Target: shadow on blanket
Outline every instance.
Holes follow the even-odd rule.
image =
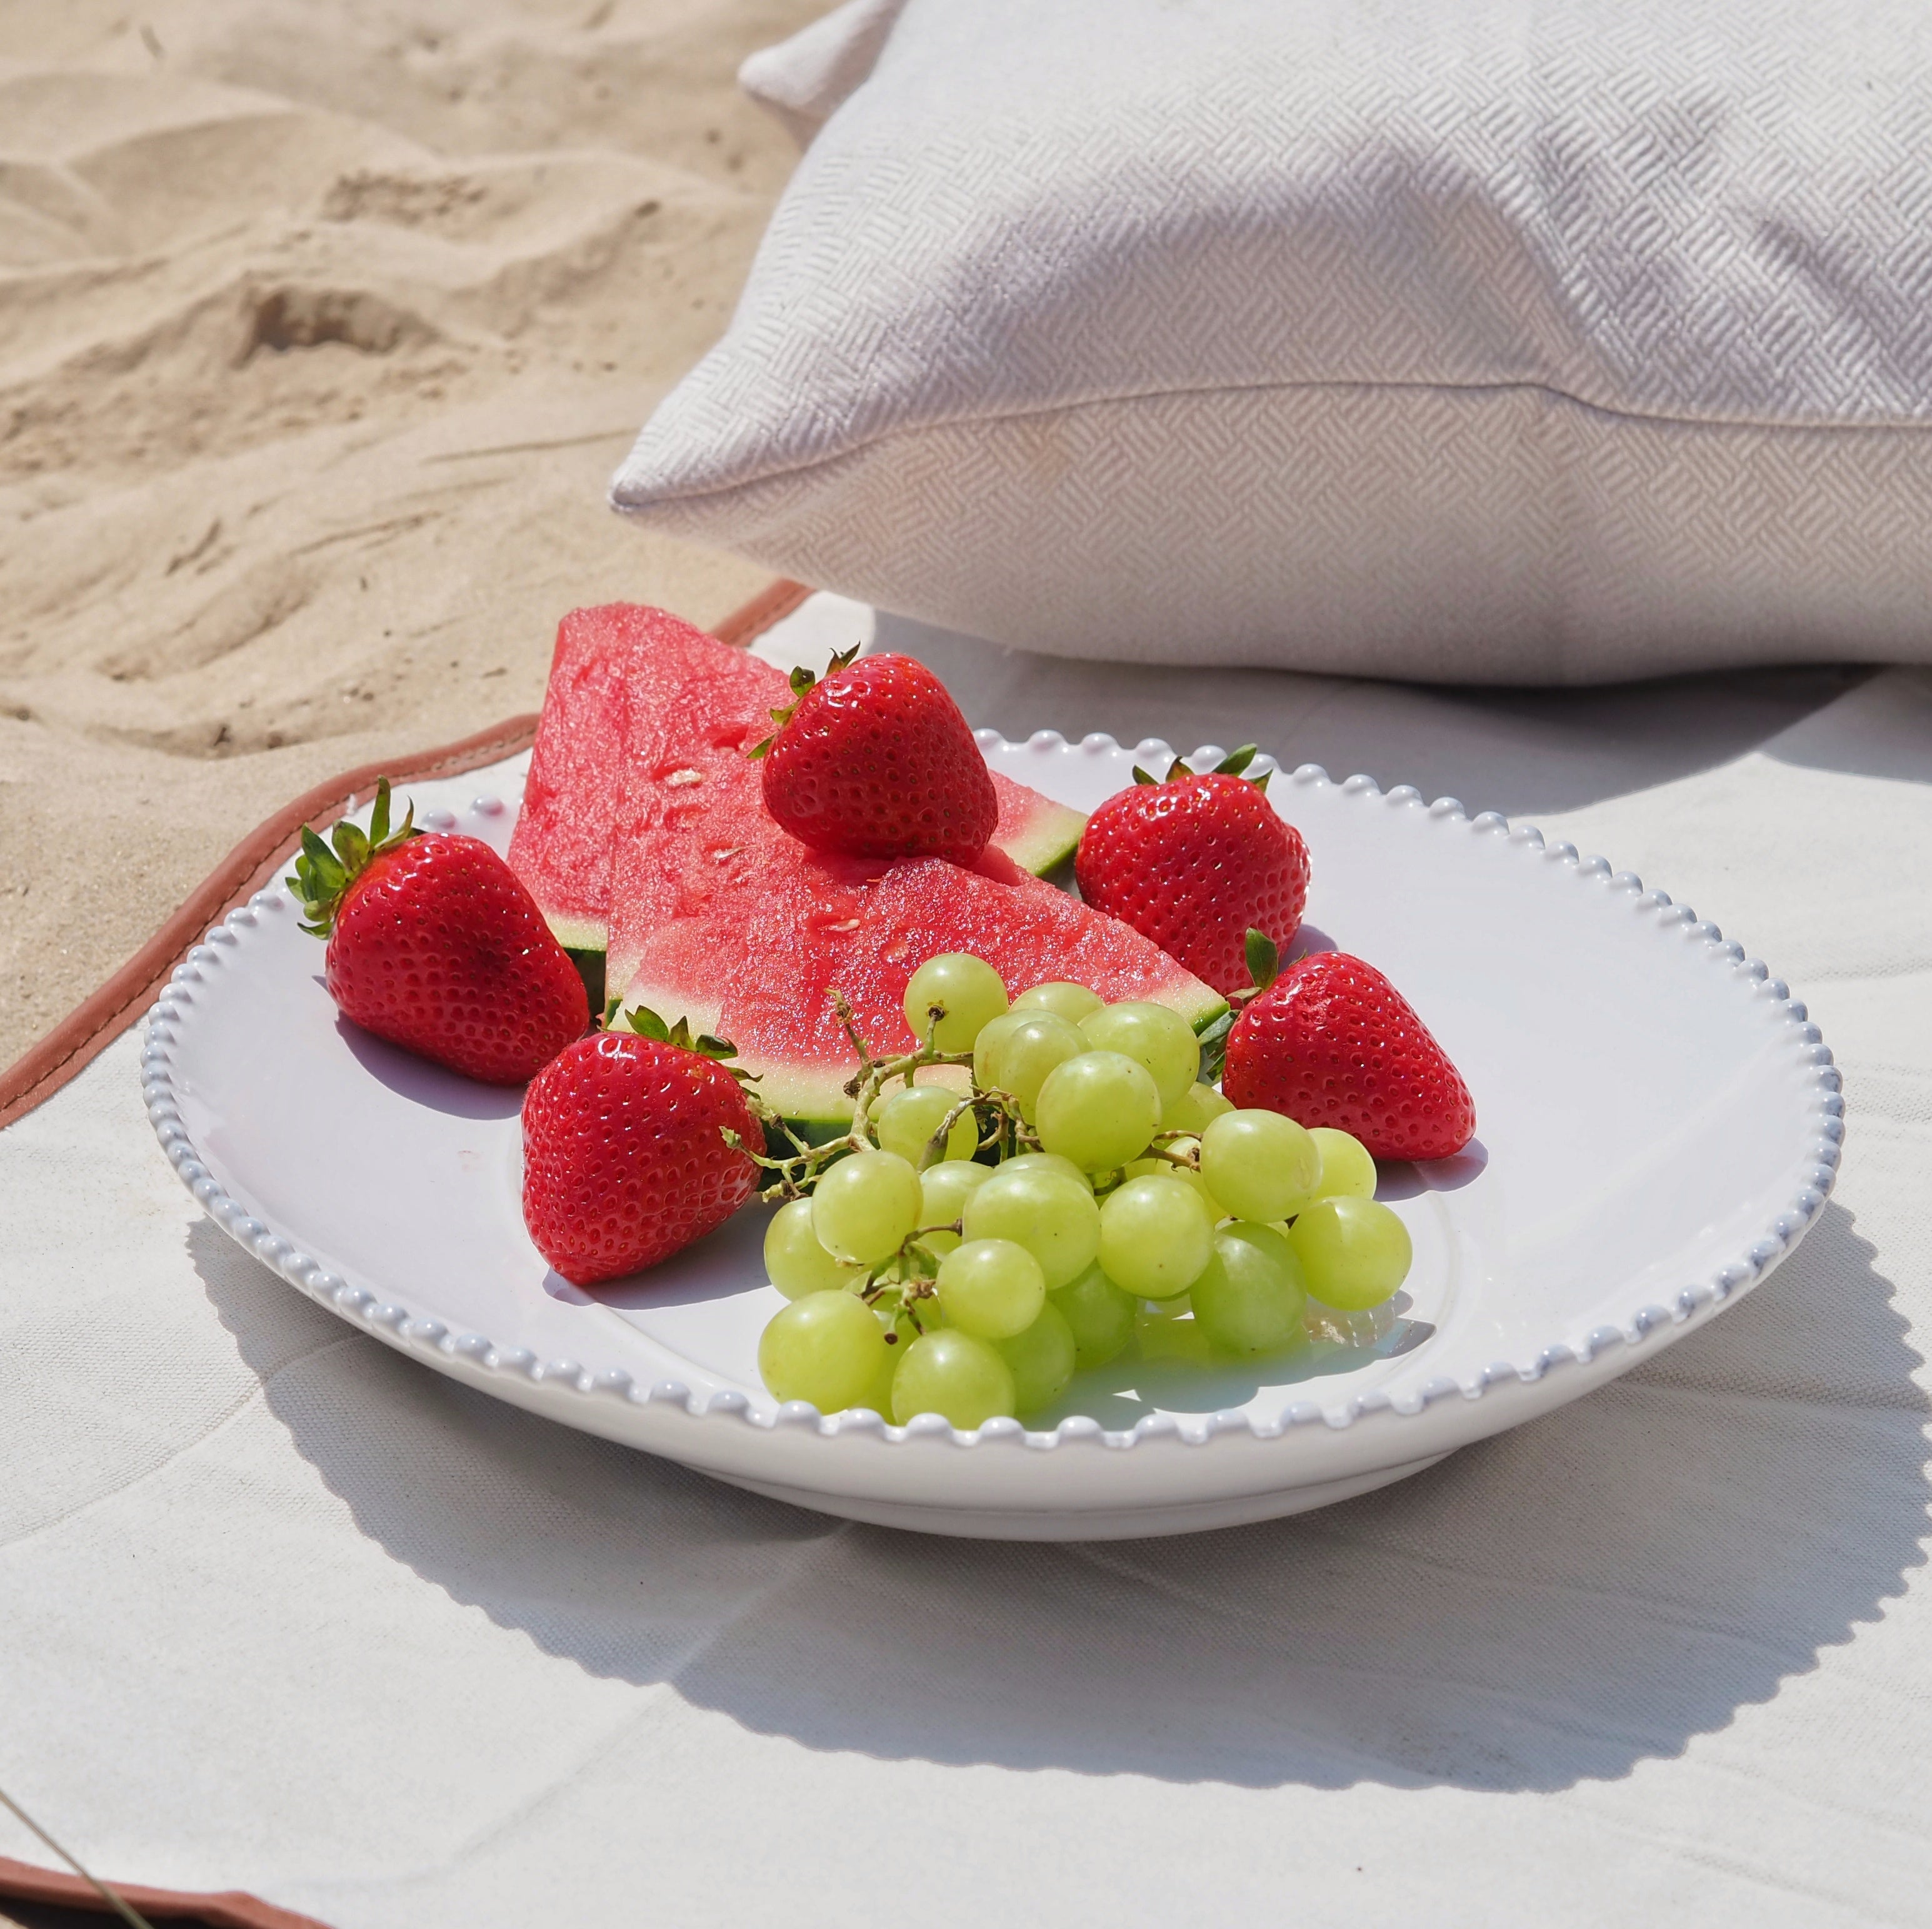
[[[1854,666],[1785,666],[1588,687],[1534,689],[1408,685],[1276,671],[1122,666],[1119,675],[1096,676],[1094,664],[1012,651],[881,613],[874,647],[916,655],[941,675],[973,723],[1018,739],[1044,726],[1073,737],[1100,730],[1130,745],[1156,735],[1184,755],[1202,741],[1217,741],[1237,717],[1243,734],[1290,766],[1318,762],[1337,779],[1364,771],[1385,789],[1412,783],[1428,798],[1454,795],[1469,809],[1520,816],[1568,810],[1713,769],[1772,741],[1858,686],[1870,672]]]
[[[427,1581],[595,1674],[672,1685],[689,1702],[816,1749],[1267,1787],[1291,1783],[1555,1790],[1682,1752],[1875,1618],[1922,1562],[1928,1494],[1918,1355],[1849,1213],[1832,1205],[1798,1254],[1763,1288],[1712,1325],[1592,1397],[1382,1492],[1307,1517],[1184,1538],[1076,1547],[950,1541],[832,1522],[534,1418],[410,1363],[368,1338],[290,1355],[292,1323],[340,1338],[343,1329],[204,1223],[188,1236],[207,1292],[292,1439],[369,1535]]]

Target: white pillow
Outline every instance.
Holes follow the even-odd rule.
[[[653,416],[613,485],[616,505],[656,525],[905,614],[1053,653],[1484,680],[1582,681],[1782,657],[1932,657],[1932,9],[1907,0],[864,0],[750,65],[752,83],[807,131],[827,113],[772,223],[728,334]]]

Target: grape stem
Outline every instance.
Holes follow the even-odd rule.
[[[854,1101],[854,1119],[848,1133],[818,1146],[808,1145],[768,1103],[752,1092],[746,1095],[754,1114],[768,1130],[767,1152],[755,1152],[728,1128],[721,1128],[728,1144],[746,1153],[760,1168],[777,1176],[758,1196],[769,1203],[806,1197],[826,1166],[845,1153],[876,1150],[878,1141],[869,1116],[884,1088],[896,1078],[913,1085],[917,1071],[935,1065],[970,1067],[973,1054],[941,1053],[934,1041],[939,1014],[928,1024],[925,1043],[914,1052],[885,1059],[875,1056],[859,1029],[850,1004],[842,990],[832,992],[832,1008],[860,1059],[859,1068],[844,1087]],[[1036,1147],[1039,1141],[1019,1118],[1017,1101],[1009,1093],[974,1086],[949,1112],[921,1155],[921,1169],[938,1162],[951,1131],[963,1116],[991,1113],[990,1127],[976,1149],[984,1151],[1010,1139],[1016,1152],[1022,1143]],[[775,1127],[794,1149],[786,1157],[770,1157],[769,1134]]]
[[[974,1100],[970,1096],[950,1107],[928,1140],[919,1162],[922,1171],[943,1162],[951,1133],[962,1119],[974,1110]],[[908,1075],[908,1086],[913,1081]]]
[[[1178,1131],[1172,1133],[1158,1134],[1148,1147],[1145,1156],[1167,1162],[1186,1170],[1198,1171],[1199,1168],[1198,1149],[1191,1155],[1179,1153],[1172,1149],[1172,1143],[1162,1143],[1163,1140],[1170,1141],[1194,1135]]]

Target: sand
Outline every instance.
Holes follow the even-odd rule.
[[[734,88],[737,61],[824,10],[819,0],[0,0],[0,1065],[12,1060],[130,954],[248,825],[337,770],[458,738],[539,702],[556,619],[577,604],[635,598],[713,621],[762,587],[764,572],[634,529],[604,506],[605,481],[644,415],[721,330],[794,148]]]

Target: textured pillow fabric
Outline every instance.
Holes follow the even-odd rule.
[[[742,63],[737,77],[743,90],[784,126],[802,146],[808,144],[836,107],[867,78],[904,3],[904,0],[847,0],[845,3],[780,45],[754,53]]]
[[[908,614],[1050,652],[1482,680],[1583,681],[1783,657],[1932,658],[1932,12],[1910,0],[913,0],[849,7],[820,27],[796,124],[820,126],[773,220],[728,334],[649,422],[613,486],[616,505],[654,524]],[[765,91],[783,91],[784,50],[761,58]]]

